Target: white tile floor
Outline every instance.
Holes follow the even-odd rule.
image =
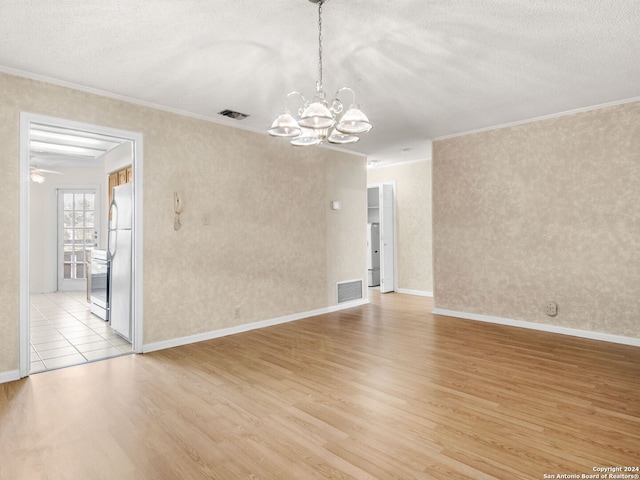
[[[107,322],[90,313],[85,292],[57,292],[46,294],[33,294],[30,298],[31,307],[30,322],[31,365],[30,374],[84,363],[96,360],[131,353],[132,349],[131,344],[114,332]]]

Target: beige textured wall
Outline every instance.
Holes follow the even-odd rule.
[[[0,188],[0,203],[3,207],[3,224],[0,230],[0,299],[0,372],[18,370],[19,336],[19,244],[20,206],[19,117],[16,113],[15,99],[6,94],[6,78],[0,74],[0,168],[2,172],[2,180]]]
[[[432,267],[431,182],[431,161],[423,161],[406,163],[368,170],[367,184],[374,184],[395,181],[396,185],[397,267],[398,289],[414,290],[428,293],[433,291]]]
[[[327,160],[328,165],[324,209],[328,217],[326,224],[327,250],[327,278],[345,281],[361,279],[363,287],[363,297],[367,298],[366,281],[366,218],[367,214],[366,195],[366,163],[359,159],[356,166],[353,162],[348,162],[343,158],[337,156]],[[336,281],[332,281],[327,284],[327,301],[329,305],[335,305],[337,301]],[[330,203],[333,199],[341,202],[341,210],[330,210]]]
[[[270,137],[57,86],[0,74],[0,166],[4,174],[0,197],[5,209],[4,223],[0,238],[2,279],[0,285],[0,372],[18,369],[19,284],[19,114],[23,111],[142,133],[144,137],[144,344],[151,343],[335,305],[333,290],[337,281],[365,277],[364,237],[366,185],[365,158],[318,148],[297,149]],[[183,193],[182,229],[176,232],[173,228],[173,191]],[[344,192],[343,208],[338,216],[329,211],[329,198]],[[234,318],[237,307],[240,318]]]
[[[479,133],[434,142],[433,175],[434,199],[434,256],[435,306],[439,308],[640,338],[640,101]],[[547,300],[558,302],[558,315],[554,319],[545,315],[543,307]]]

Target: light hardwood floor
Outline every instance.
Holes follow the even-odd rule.
[[[593,467],[640,466],[640,348],[632,347],[431,315],[431,299],[397,294],[375,295],[369,305],[215,340],[143,355],[122,357],[34,375],[27,379],[0,385],[0,479],[273,479],[543,479],[545,474],[594,474]]]

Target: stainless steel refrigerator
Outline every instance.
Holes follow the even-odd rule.
[[[109,292],[110,313],[109,318],[111,327],[126,340],[131,341],[132,283],[133,237],[132,233],[133,213],[133,187],[131,182],[113,188],[113,198],[109,212],[108,251],[110,261]]]

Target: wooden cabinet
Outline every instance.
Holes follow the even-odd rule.
[[[133,180],[132,167],[128,166],[120,170],[110,173],[108,178],[109,198],[109,205],[111,204],[113,193],[113,187],[127,183],[131,182]]]
[[[109,205],[111,204],[112,196],[112,189],[119,184],[118,179],[118,174],[119,173],[115,172],[109,175],[108,185],[109,199]]]

